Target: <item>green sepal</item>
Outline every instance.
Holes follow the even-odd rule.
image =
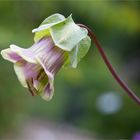
[[[75,68],[77,67],[77,65],[80,61],[87,53],[89,50],[91,44],[91,40],[89,36],[87,36],[87,37],[81,40],[71,52],[68,52],[69,57],[68,58],[68,59],[65,64],[64,67],[70,67],[68,66]]]
[[[77,25],[74,22],[71,16],[71,15],[63,21],[51,27],[50,30],[51,35],[56,46],[66,51],[71,51],[81,40],[87,36],[87,30],[83,28],[81,28]]]
[[[65,17],[63,15],[59,14],[54,14],[50,16],[44,20],[38,28],[32,30],[33,33],[35,33],[34,40],[36,42],[41,39],[41,38],[45,36],[49,36],[50,34],[49,28],[55,25],[56,24],[57,24],[63,21],[64,19],[65,21]]]
[[[87,34],[88,34],[87,30],[84,28],[79,27],[77,24],[75,24],[73,20],[71,15],[67,18],[60,14],[55,14],[45,19],[38,28],[33,30],[32,32],[35,32],[35,36],[34,38],[35,42],[41,39],[42,37],[47,36],[51,36],[56,46],[62,49],[68,53],[68,58],[64,65],[66,68],[66,66],[70,66],[74,68],[76,68],[78,63],[87,53],[90,47],[91,41],[91,40]]]
[[[35,32],[35,36],[34,38],[35,42],[41,39],[42,37],[47,36],[51,36],[56,46],[66,51],[71,51],[81,40],[87,36],[87,30],[83,28],[82,28],[75,24],[73,20],[71,15],[67,18],[59,14],[54,14],[43,21],[41,25],[36,29],[35,29],[31,32]]]

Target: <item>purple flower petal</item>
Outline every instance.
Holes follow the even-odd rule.
[[[34,44],[34,45],[27,49],[21,48],[15,45],[10,45],[11,50],[16,53],[25,60],[31,63],[36,63],[36,57],[39,55],[47,55],[47,54],[51,49],[52,47],[53,49],[54,44],[51,38],[52,37],[48,37],[48,38],[45,37],[43,38],[39,41]]]
[[[64,63],[67,58],[66,52],[55,46],[53,41],[51,37],[44,37],[39,41],[34,44],[34,45],[27,49],[21,48],[15,45],[10,45],[10,48],[2,51],[3,57],[8,60],[14,62],[14,66],[15,72],[20,82],[24,87],[28,88],[32,95],[41,95],[43,99],[48,100],[52,98],[54,91],[54,77],[56,73],[57,73]]]
[[[14,64],[14,69],[17,76],[19,80],[24,87],[28,87],[27,84],[27,79],[33,78],[33,80],[36,79],[37,76],[39,71],[40,71],[41,67],[39,64],[34,64],[24,61],[26,60],[22,60],[17,62]]]
[[[1,56],[2,54],[3,58],[14,63],[22,59],[18,54],[14,52],[9,48],[7,49],[5,49],[1,51]]]
[[[48,81],[46,85],[46,86],[45,90],[44,88],[45,92],[43,91],[42,95],[41,93],[42,98],[46,100],[50,100],[52,98],[54,91],[54,75],[46,69],[45,65],[43,64],[40,58],[37,59],[39,63],[40,63],[48,77]],[[49,87],[49,90],[46,90],[46,87],[48,89]]]

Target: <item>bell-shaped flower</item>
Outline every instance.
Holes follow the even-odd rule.
[[[80,60],[82,58],[85,56],[89,49],[91,41],[87,34],[87,30],[75,24],[70,15],[67,19],[63,15],[57,14],[55,14],[45,19],[39,27],[33,30],[35,34],[34,38],[35,42],[31,47],[26,49],[18,47],[19,46],[14,45],[10,45],[10,48],[2,50],[1,53],[4,59],[5,59],[14,63],[14,69],[20,82],[24,87],[28,88],[32,95],[40,95],[43,99],[48,100],[52,98],[54,91],[54,78],[55,74],[59,71],[62,66],[70,66],[75,68]]]

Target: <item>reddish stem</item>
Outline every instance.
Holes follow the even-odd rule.
[[[87,29],[88,30],[88,34],[91,38],[95,44],[95,45],[99,51],[103,59],[109,70],[115,79],[119,84],[128,94],[132,99],[140,105],[140,100],[136,95],[127,85],[120,77],[115,70],[112,65],[109,61],[104,51],[100,45],[100,44],[96,38],[95,34],[94,33],[91,29],[86,26],[82,24],[78,24],[79,26]]]

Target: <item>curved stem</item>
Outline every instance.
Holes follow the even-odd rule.
[[[82,24],[76,24],[79,25],[81,27],[86,28],[88,30],[88,34],[91,38],[95,44],[96,47],[100,53],[103,59],[109,70],[115,79],[119,84],[128,94],[132,99],[140,105],[140,100],[136,95],[127,85],[120,77],[115,70],[112,65],[109,61],[104,51],[100,45],[100,44],[96,38],[95,34],[94,33],[91,29],[86,26]]]

